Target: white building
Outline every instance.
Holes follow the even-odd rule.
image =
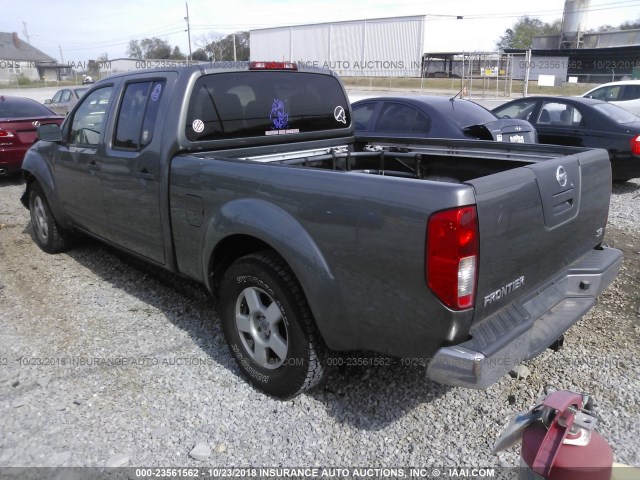
[[[288,61],[295,62],[302,66],[313,66],[330,68],[342,76],[420,77],[424,38],[425,15],[383,18],[259,29],[250,31],[250,53],[252,61]]]

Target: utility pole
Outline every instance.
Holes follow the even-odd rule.
[[[30,44],[30,37],[27,30],[27,26],[26,22],[23,21],[23,33],[28,43]]]
[[[59,44],[59,50],[61,58],[61,64],[64,64],[64,61],[61,47]]]
[[[233,56],[234,62],[237,61],[236,54],[236,34],[234,31],[233,36]]]
[[[187,16],[183,18],[185,19],[187,24],[187,28],[186,32],[188,33],[189,53],[189,61],[193,60],[192,59],[192,53],[190,35],[190,26],[189,17],[188,4],[189,3],[185,2],[186,8],[186,12]]]

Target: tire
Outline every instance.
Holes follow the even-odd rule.
[[[318,331],[301,288],[287,264],[275,252],[265,251],[242,257],[230,266],[224,276],[220,295],[223,331],[230,350],[245,378],[257,389],[279,399],[289,399],[319,384],[323,378],[325,370],[324,360],[326,349]]]
[[[56,221],[53,215],[47,199],[41,187],[38,183],[34,183],[30,188],[29,195],[29,206],[31,221],[31,234],[33,239],[40,249],[47,253],[53,254],[61,252],[67,249],[70,244],[70,233],[61,228]]]

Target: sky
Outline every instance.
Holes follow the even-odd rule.
[[[0,32],[18,32],[19,37],[59,61],[81,63],[107,53],[109,59],[125,58],[129,40],[158,37],[178,46],[184,54],[190,52],[185,18],[188,3],[192,50],[196,50],[195,41],[210,32],[229,33],[236,31],[282,26],[411,15],[426,15],[424,52],[473,51],[494,51],[496,42],[521,16],[528,15],[549,22],[562,18],[564,0],[507,1],[503,0],[347,0],[244,0],[240,2],[213,0],[190,0],[186,2],[171,0],[111,0],[107,2],[80,2],[68,0],[18,0],[4,3],[0,20]],[[587,20],[587,29],[607,24],[616,26],[625,21],[640,18],[640,0],[591,0]]]

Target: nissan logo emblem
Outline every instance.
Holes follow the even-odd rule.
[[[567,185],[568,177],[567,173],[564,167],[559,165],[556,171],[556,180],[560,187],[564,187]]]

